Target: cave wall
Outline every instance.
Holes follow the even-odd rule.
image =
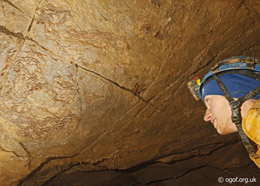
[[[190,186],[194,185],[205,186],[209,185],[214,186],[225,185],[223,186],[236,185],[241,185],[258,186],[260,178],[259,169],[249,158],[244,158],[249,155],[241,143],[235,142],[223,144],[221,147],[208,150],[200,151],[200,153],[194,151],[193,155],[176,157],[171,156],[160,159],[147,162],[130,168],[125,170],[108,170],[84,171],[84,165],[76,166],[65,172],[56,176],[45,184],[45,186],[70,186],[74,185],[81,186],[138,186],[143,186],[147,185],[152,186]]]
[[[203,75],[210,66],[225,58],[238,55],[248,55],[260,57],[259,48],[259,19],[260,5],[259,1],[215,0],[200,1],[146,0],[141,1],[131,0],[84,0],[0,0],[0,6],[0,75],[1,90],[0,103],[0,182],[6,185],[41,185],[50,179],[73,166],[84,164],[85,170],[126,169],[141,163],[169,156],[190,157],[194,151],[209,150],[238,139],[235,135],[219,137],[211,125],[204,124],[202,117],[205,108],[201,102],[195,102],[186,87],[186,82],[196,74]]]

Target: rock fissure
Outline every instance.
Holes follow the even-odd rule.
[[[240,40],[241,42],[242,37],[243,39],[249,30],[250,32],[250,28],[254,27],[255,23],[253,22],[252,22],[248,25],[249,26],[241,31],[241,32],[242,33],[237,36],[232,44],[234,45],[234,43],[239,43]]]
[[[8,0],[2,0],[5,2],[16,9],[17,10],[25,14],[21,9],[16,6]]]
[[[150,87],[153,86],[153,85],[158,79],[161,74],[162,71],[164,66],[165,66],[166,62],[166,60],[164,60],[155,78],[152,82],[152,83],[148,85],[146,89],[149,90]],[[153,99],[155,95],[150,98],[147,100],[149,101]]]
[[[48,178],[47,180],[38,181],[37,184],[37,185],[44,186],[51,182],[53,180],[57,177],[68,171],[74,167],[84,165],[90,165],[93,167],[98,167],[99,165],[109,159],[105,158],[96,162],[86,162],[82,161],[74,163],[65,164],[61,166],[54,167],[56,173],[49,177]],[[56,157],[50,158],[43,164],[42,164],[33,171],[31,173],[28,177],[20,182],[19,183],[17,186],[23,186],[28,185],[26,184],[30,182],[30,179],[37,177],[41,177],[41,174],[44,174],[45,171],[43,170],[42,172],[42,170],[46,164],[50,163],[51,161],[60,159],[73,158],[73,157],[78,155],[79,153],[70,157]],[[102,167],[101,169],[105,170],[108,168],[103,166]]]
[[[18,142],[18,143],[21,147],[26,153],[28,158],[30,158],[30,160],[32,156],[30,152],[22,142]],[[28,163],[28,165],[29,165],[29,164]]]
[[[35,20],[35,16],[40,4],[41,4],[42,1],[44,1],[44,0],[40,0],[38,4],[38,5],[35,10],[30,24],[27,30],[28,34],[30,32],[32,27]],[[35,42],[36,42],[36,41],[35,40]]]
[[[79,68],[77,64],[75,63],[74,62],[75,68],[76,73],[75,71],[76,77],[76,79],[74,80],[77,87],[77,91],[76,89],[78,95],[78,99],[80,104],[80,112],[84,111],[83,110],[82,106],[83,108],[82,101],[80,91],[80,89],[78,77],[78,68]]]
[[[146,183],[146,185],[150,185],[156,183],[167,181],[173,179],[178,179],[184,176],[185,176],[193,171],[195,171],[199,169],[207,167],[211,167],[212,166],[208,166],[202,165],[204,166],[193,167],[195,168],[190,169],[179,175],[169,177],[157,180],[154,180],[150,182]]]
[[[77,66],[82,69],[83,70],[84,70],[88,72],[96,75],[115,85],[121,89],[126,91],[129,92],[135,96],[136,96],[141,100],[144,102],[145,102],[152,105],[152,104],[148,102],[148,101],[143,98],[138,94],[132,90],[123,86],[119,85],[118,83],[111,80],[105,77],[100,74],[98,74],[98,73],[91,70],[87,69],[86,68],[79,65]]]
[[[15,33],[17,32],[13,32],[6,28],[5,26],[1,25],[0,26],[0,33],[1,33],[11,36],[21,39],[25,40],[24,39],[24,37],[23,33],[19,32]]]
[[[173,178],[178,179],[192,172],[193,171],[195,171],[202,168],[207,167],[211,167],[213,166],[201,165],[203,166],[198,166],[188,170],[182,174],[178,175]]]
[[[193,72],[192,73],[193,76],[199,73],[199,72],[207,67],[208,67],[212,65],[212,63],[218,55],[218,53],[216,53],[210,60],[205,63],[206,64],[202,66],[195,71]]]
[[[140,103],[140,98],[131,108],[127,109],[127,111],[120,116],[117,120],[114,126],[116,126],[118,122],[120,122],[123,118],[124,120],[124,117],[128,115],[128,114],[133,112],[136,106]],[[112,129],[109,130],[112,131]]]
[[[57,56],[57,54],[56,54],[52,51],[48,49],[39,43],[29,36],[27,36],[23,39],[31,41],[44,50],[52,54]],[[59,56],[57,57],[59,57],[63,59],[63,57]]]
[[[214,143],[204,145],[197,147],[194,149],[189,149],[191,150],[175,153],[171,153],[156,160],[156,161],[160,162],[169,163],[175,163],[177,162],[186,160],[192,158],[196,156],[208,156],[212,154],[214,152],[220,149],[229,145],[234,144],[238,142],[238,139],[234,139],[226,142]],[[168,157],[177,156],[182,156],[182,154],[186,157],[174,159],[171,162],[171,157],[170,160],[166,161],[164,159]],[[206,151],[205,153],[199,152],[203,150],[207,150]]]
[[[153,180],[148,182],[138,180],[140,181],[138,182],[146,185],[150,185],[154,183],[161,182],[173,179],[180,179],[180,178],[185,176],[190,173],[199,169],[207,167],[213,167],[219,169],[221,168],[219,168],[205,164],[205,165],[196,166],[183,171],[183,172],[176,175],[165,178]],[[174,165],[174,163],[180,162],[184,162],[185,160],[190,159],[195,157],[204,156],[208,156],[214,152],[228,145],[233,144],[236,140],[234,141],[230,141],[230,143],[226,143],[216,149],[214,149],[215,146],[213,144],[209,144],[210,147],[213,148],[210,152],[201,154],[193,155],[188,157],[184,159],[180,159],[180,160],[169,163],[166,164],[173,165]],[[115,169],[111,169],[111,171],[122,172],[122,173],[127,172],[131,174],[142,167],[151,166],[154,164],[158,163],[157,162],[155,159],[154,161],[150,161],[145,163],[142,165],[138,165],[134,167],[125,170]],[[90,164],[87,162],[79,162],[81,163],[74,164],[65,170],[61,172],[57,175],[52,178],[52,180],[57,177],[61,175],[67,171],[71,168],[75,166],[77,166],[81,164]],[[107,160],[109,160],[105,158],[93,164],[95,166]],[[49,181],[45,183],[49,183],[51,180],[49,180]],[[87,172],[91,172],[93,171],[89,171]],[[219,144],[215,144],[216,145],[218,145]]]
[[[35,15],[34,15],[28,28],[27,32],[30,32],[35,19]]]
[[[81,164],[88,164],[89,166],[89,163],[85,163],[82,162],[78,163],[70,165],[66,168],[65,168],[62,170],[57,174],[56,174],[48,179],[48,180],[43,183],[40,184],[40,186],[46,186],[56,178],[64,173],[69,170],[76,166],[77,166]]]
[[[37,167],[33,170],[32,170],[30,174],[28,174],[28,176],[21,180],[19,182],[17,186],[22,186],[32,178],[34,178],[34,176],[36,176],[40,174],[41,174],[41,170],[43,170],[45,166],[49,163],[54,160],[61,159],[73,158],[74,157],[78,155],[80,153],[77,153],[71,156],[61,157],[51,157],[47,159],[47,160],[43,162]]]
[[[187,79],[187,75],[189,70],[187,71],[186,71],[181,75],[175,79],[176,80],[169,84],[169,85],[159,92],[157,96],[158,96],[166,90],[170,88],[174,87],[174,85],[181,81],[181,83],[179,83],[177,87],[175,86],[176,87],[172,92],[172,94],[168,97],[166,98],[168,99],[164,100],[162,104],[157,106],[158,108],[161,107],[170,100],[179,89],[182,88],[183,84],[184,84],[187,82],[182,79],[182,78],[186,77],[185,80]]]
[[[10,151],[5,149],[1,146],[0,145],[0,150],[4,152],[11,153],[15,155],[15,156],[20,158],[24,158],[27,156],[22,156],[18,154],[18,153],[14,151]]]

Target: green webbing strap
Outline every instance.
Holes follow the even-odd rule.
[[[251,157],[256,159],[259,158],[259,157],[254,150],[248,138],[244,132],[242,128],[240,110],[240,105],[246,100],[248,99],[244,99],[249,97],[251,98],[258,94],[260,90],[260,87],[256,88],[255,90],[251,91],[246,95],[237,100],[234,100],[234,99],[231,95],[228,90],[218,76],[214,74],[213,76],[216,81],[218,84],[224,95],[229,102],[231,108],[232,114],[232,122],[235,123],[236,126],[238,130],[239,135],[244,145],[248,152]]]

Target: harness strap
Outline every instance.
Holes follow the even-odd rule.
[[[241,122],[240,124],[236,124],[238,131],[240,137],[243,144],[251,157],[255,159],[258,159],[259,157],[256,153],[248,138],[245,134],[242,128]]]
[[[248,138],[244,132],[242,128],[241,119],[240,109],[240,105],[246,100],[251,98],[258,94],[260,91],[260,87],[257,88],[237,100],[234,100],[234,99],[231,95],[228,90],[220,79],[217,75],[213,74],[214,79],[215,79],[223,93],[226,98],[229,102],[231,108],[232,114],[232,122],[235,123],[236,126],[238,130],[239,135],[242,141],[250,156],[256,159],[259,158],[259,157],[254,150]]]
[[[239,98],[240,102],[242,103],[247,100],[253,97],[254,97],[260,93],[260,87],[258,87],[256,88],[245,95],[243,97]]]
[[[227,99],[229,102],[229,103],[235,100],[233,98],[231,95],[224,84],[223,83],[220,79],[216,74],[213,74],[213,78],[215,79],[218,84],[224,95]]]

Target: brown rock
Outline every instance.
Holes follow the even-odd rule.
[[[34,0],[2,0],[0,4],[0,81],[1,85],[0,98],[0,180],[2,185],[44,185],[56,176],[81,165],[88,171],[110,169],[126,169],[148,161],[159,159],[163,162],[183,159],[200,154],[199,150],[204,149],[206,153],[222,145],[232,143],[237,139],[234,135],[222,137],[218,136],[212,127],[204,124],[202,117],[204,110],[203,104],[194,102],[186,87],[186,82],[196,74],[202,75],[209,67],[224,58],[236,55],[250,55],[259,57],[259,3],[254,1],[197,1],[145,0],[141,1],[125,0],[96,1]],[[243,164],[236,159],[229,166]]]

